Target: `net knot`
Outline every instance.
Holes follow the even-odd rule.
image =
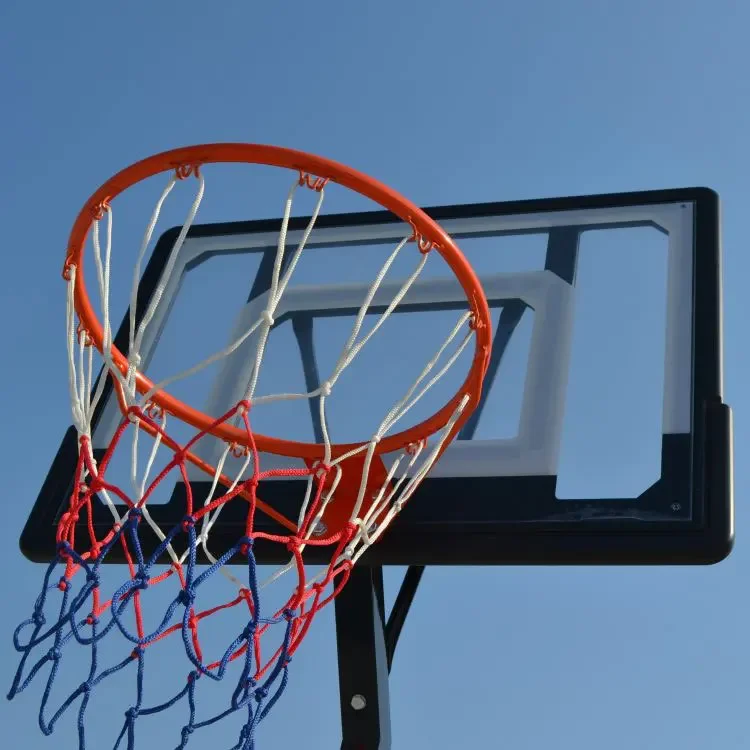
[[[284,618],[287,622],[294,620],[296,616],[294,610],[293,610],[289,608],[285,608],[282,613]]]
[[[139,709],[134,706],[129,708],[125,712],[125,717],[131,722],[138,718],[139,714]]]
[[[470,330],[475,331],[484,328],[485,324],[475,312],[470,315],[468,323]]]
[[[100,578],[96,571],[88,571],[86,577],[86,582],[91,584],[95,587],[99,586],[100,582]]]
[[[157,404],[153,402],[148,402],[145,409],[145,413],[150,419],[155,421],[161,419],[164,415],[164,410]]]
[[[73,255],[70,251],[66,256],[62,272],[62,278],[66,281],[71,281],[75,270],[76,266],[73,262]]]
[[[88,331],[80,321],[76,328],[76,333],[79,344],[85,347],[90,347],[93,343],[93,339]]]
[[[187,738],[194,733],[195,729],[192,725],[186,725],[182,727],[181,734],[183,743],[186,743]]]
[[[96,625],[100,622],[99,618],[94,614],[92,612],[86,619],[86,624],[90,626]]]
[[[79,515],[77,512],[69,511],[61,515],[61,521],[66,525],[69,523],[76,523],[79,519]]]
[[[256,490],[258,486],[260,481],[257,475],[253,475],[253,476],[246,480],[243,484],[246,490]]]
[[[253,548],[254,544],[254,538],[246,536],[240,540],[240,546],[239,548],[242,555],[248,556]]]
[[[68,590],[70,583],[70,582],[67,578],[63,577],[59,580],[59,581],[57,586],[59,590],[64,592]]]
[[[251,405],[249,400],[244,399],[239,401],[237,406],[236,413],[241,416],[245,415],[250,411]]]
[[[43,613],[39,612],[35,612],[32,616],[31,620],[33,624],[37,627],[41,627],[46,623],[46,619]]]
[[[92,476],[88,487],[89,491],[89,494],[95,494],[99,492],[105,488],[105,484],[103,480],[97,476]]]
[[[321,192],[328,182],[330,178],[319,177],[313,176],[301,170],[299,170],[300,177],[298,183],[301,186],[305,186],[317,192]]]
[[[359,527],[359,531],[360,537],[362,541],[365,545],[370,546],[373,542],[368,533],[375,530],[374,525],[366,526],[364,520],[357,518],[354,523]]]
[[[128,358],[128,362],[134,369],[138,369],[142,362],[142,358],[138,352],[132,352]]]
[[[439,248],[438,244],[424,237],[418,230],[415,223],[412,219],[409,219],[409,223],[412,229],[412,234],[408,240],[411,241],[416,242],[420,253],[425,254],[429,253],[434,248]]]
[[[128,514],[128,521],[133,525],[137,525],[143,517],[142,509],[136,506],[134,506],[129,509]]]
[[[315,477],[319,480],[325,479],[325,478],[333,468],[332,465],[328,464],[321,460],[314,463],[312,469]]]
[[[425,448],[427,444],[427,440],[424,438],[418,441],[413,442],[406,446],[405,451],[408,455],[413,456]]]
[[[109,198],[106,198],[101,201],[95,204],[91,208],[91,214],[94,220],[98,221],[102,219],[105,213],[109,212],[110,210]]]
[[[259,315],[269,327],[273,326],[275,322],[270,310],[266,309]]]
[[[332,386],[330,381],[324,381],[320,387],[320,393],[321,397],[326,398],[330,396],[332,391]]]
[[[370,443],[376,445],[380,443],[382,439],[380,435],[374,434],[376,435],[373,435],[370,441]]]
[[[61,651],[58,647],[54,647],[49,650],[47,654],[47,658],[51,661],[58,661],[61,657]]]
[[[297,551],[301,544],[301,540],[296,536],[289,536],[286,542],[286,546],[289,552],[293,553]]]
[[[171,462],[173,466],[177,466],[184,465],[187,460],[188,454],[188,450],[184,447],[174,451],[173,457]]]
[[[136,405],[132,405],[127,408],[126,413],[127,419],[132,423],[136,424],[142,418],[143,414],[142,409]]]
[[[194,516],[188,514],[184,517],[181,525],[182,529],[186,532],[190,529],[195,527],[196,520]]]
[[[134,588],[141,590],[146,590],[149,586],[149,577],[146,571],[140,570],[133,576]]]
[[[230,443],[230,444],[230,451],[235,458],[242,458],[248,456],[250,452],[250,447],[234,442]]]
[[[267,697],[268,693],[268,689],[263,687],[258,687],[254,692],[255,699],[259,702],[263,700]]]
[[[186,180],[191,174],[198,178],[200,177],[200,164],[196,163],[197,164],[184,164],[178,165],[175,169],[175,174],[177,180]]]
[[[177,599],[179,603],[186,607],[191,607],[195,600],[195,592],[189,589],[181,589],[177,595]]]

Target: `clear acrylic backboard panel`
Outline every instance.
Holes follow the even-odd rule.
[[[373,564],[504,564],[709,563],[725,558],[732,546],[731,413],[722,401],[721,294],[719,202],[712,190],[693,189],[425,208],[457,242],[481,279],[493,316],[493,353],[480,406],[381,540],[362,559]],[[403,224],[387,211],[321,215],[296,271],[271,332],[258,390],[313,391],[339,352],[336,343],[346,336],[375,275],[403,233]],[[194,225],[181,249],[176,274],[144,350],[150,372],[181,370],[230,340],[264,309],[280,221],[264,220]],[[428,265],[397,310],[339,384],[328,415],[335,442],[361,441],[398,395],[395,376],[421,367],[466,299],[446,265]],[[29,558],[45,562],[55,555],[55,524],[69,495],[77,451],[75,430],[67,431],[22,536],[21,547]],[[248,349],[240,347],[235,354],[197,376],[205,400],[195,406],[217,415],[242,397],[253,360]],[[300,400],[253,412],[255,431],[305,442],[320,440],[320,423],[310,401]],[[291,478],[263,481],[259,496],[291,518],[302,501],[305,483]],[[169,230],[156,243],[139,289],[141,307],[156,287],[178,230]],[[155,521],[164,529],[180,522],[185,486],[177,481],[149,504]],[[415,408],[414,423],[434,413],[458,386],[469,365],[459,363]],[[113,397],[102,402],[93,436],[94,448],[106,446],[121,417]],[[216,548],[231,547],[245,516],[228,506],[212,533]],[[409,270],[395,263],[372,303],[370,314],[381,313]],[[196,470],[190,476],[196,497],[207,494],[211,482]],[[290,225],[290,241],[306,227],[307,217],[295,217]],[[274,531],[276,522],[260,514],[257,528]],[[116,339],[127,348],[127,315]],[[193,381],[178,397],[191,403]],[[265,468],[274,466],[275,456],[262,456]],[[102,528],[112,521],[102,509]]]

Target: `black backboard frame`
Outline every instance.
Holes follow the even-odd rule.
[[[692,336],[692,368],[693,398],[690,434],[663,441],[663,477],[642,495],[622,501],[638,504],[640,518],[608,514],[613,501],[565,500],[565,511],[559,518],[532,522],[525,516],[497,518],[498,497],[524,497],[524,513],[550,516],[548,504],[554,497],[554,477],[428,478],[383,538],[366,552],[362,562],[369,565],[618,564],[710,564],[724,559],[731,550],[734,536],[732,470],[732,416],[722,394],[722,299],[720,209],[717,193],[703,187],[668,190],[429,208],[425,211],[439,222],[467,216],[505,215],[683,202],[694,205]],[[30,560],[46,562],[55,556],[55,526],[70,493],[77,450],[75,429],[68,428],[21,536],[21,549]],[[160,237],[143,276],[138,299],[138,314],[144,309],[159,278],[177,230],[173,228]],[[194,226],[188,236],[203,237],[278,230],[277,219]],[[318,228],[379,224],[398,221],[389,211],[320,216]],[[263,500],[292,516],[298,492],[282,480],[261,486]],[[170,502],[150,509],[155,522],[165,529],[180,521],[184,505],[179,484]],[[238,536],[229,505],[212,532],[215,549],[231,547]],[[127,313],[114,341],[124,351],[127,347],[128,318]],[[257,553],[260,562],[286,562],[259,543]],[[95,527],[110,528],[111,518],[102,506],[95,515]],[[309,217],[297,217],[289,224],[292,230],[304,227]],[[145,555],[157,543],[145,532],[143,542]],[[211,483],[199,482],[193,485],[198,497]],[[115,546],[107,557],[107,562],[121,562]],[[691,518],[681,517],[681,507],[691,507]],[[315,549],[309,549],[309,561],[315,563]],[[268,530],[277,530],[275,524],[267,518]],[[471,497],[472,503],[459,503],[461,497]],[[663,520],[671,512],[675,520]]]

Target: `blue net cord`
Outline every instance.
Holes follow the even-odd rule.
[[[138,718],[161,713],[181,703],[185,706],[185,722],[179,732],[178,749],[186,748],[193,734],[236,713],[244,718],[234,750],[254,750],[256,730],[282,695],[288,681],[288,666],[302,623],[319,609],[322,586],[318,587],[313,604],[306,611],[285,609],[279,616],[263,618],[261,612],[252,537],[243,537],[213,565],[197,574],[195,529],[193,523],[180,523],[148,560],[144,560],[138,538],[139,510],[134,507],[120,529],[109,540],[93,563],[75,552],[66,541],[60,544],[57,558],[48,567],[30,618],[18,625],[12,641],[21,658],[7,698],[11,699],[28,688],[32,682],[46,680],[39,713],[39,725],[44,735],[51,735],[59,719],[77,705],[79,750],[87,748],[86,719],[91,693],[116,673],[130,669],[135,671],[136,699],[126,712],[114,749],[136,750]],[[251,603],[248,622],[226,649],[218,663],[204,664],[191,634],[190,622],[200,587],[235,555],[242,555],[246,561],[248,596]],[[128,614],[132,619],[137,593],[149,586],[149,573],[169,543],[180,533],[187,533],[191,552],[184,568],[184,585],[168,605],[158,626],[151,632],[133,632],[124,622]],[[169,699],[157,705],[143,705],[143,689],[150,646],[175,629],[175,620],[179,621],[186,655],[192,665],[184,687]],[[134,552],[134,574],[113,596],[106,616],[95,612],[94,593],[98,591],[100,568],[113,546],[126,540]],[[90,662],[87,678],[66,697],[56,709],[50,707],[50,698],[65,652],[70,644],[88,647]],[[195,697],[201,683],[228,679],[230,663],[243,659],[228,705],[215,715],[200,719]],[[282,644],[267,665],[256,664],[254,647],[256,635],[274,626],[283,628]],[[130,655],[113,665],[101,665],[100,643],[111,634],[118,633],[134,646]],[[54,605],[50,596],[56,592],[61,596],[55,622],[48,626],[44,609]],[[72,561],[85,576],[58,577],[61,568],[68,570]],[[88,746],[101,747],[95,737]]]
[[[135,672],[135,701],[128,707],[113,749],[135,750],[139,719],[185,705],[185,717],[176,747],[185,749],[194,733],[237,713],[243,721],[234,750],[254,750],[257,728],[277,702],[287,686],[289,663],[317,612],[335,597],[347,580],[352,561],[341,556],[357,529],[351,522],[315,541],[303,536],[315,517],[330,467],[315,466],[315,490],[304,518],[292,534],[274,535],[254,531],[254,513],[265,506],[255,495],[260,480],[272,476],[312,476],[313,468],[260,471],[258,454],[247,414],[249,404],[242,402],[217,420],[216,426],[234,416],[245,405],[242,417],[253,462],[253,475],[194,512],[185,466],[189,450],[206,432],[199,433],[183,447],[170,440],[175,456],[150,484],[137,504],[106,480],[107,465],[127,429],[147,427],[167,441],[166,432],[143,410],[130,408],[97,467],[88,438],[81,435],[77,474],[88,478],[72,491],[67,512],[61,516],[57,532],[57,555],[47,568],[31,616],[17,627],[12,641],[21,659],[7,697],[11,698],[45,679],[38,720],[41,731],[50,736],[63,715],[77,710],[79,750],[103,745],[99,739],[87,737],[87,718],[92,692],[119,672]],[[139,529],[144,518],[143,508],[157,485],[176,469],[187,484],[185,517],[164,538],[148,558],[144,556]],[[293,556],[292,570],[296,570],[295,588],[284,607],[270,616],[263,616],[254,547],[257,537],[284,546]],[[194,525],[211,510],[236,498],[243,503],[247,513],[245,534],[218,559],[200,569],[197,560],[199,539]],[[159,640],[179,634],[188,660],[186,683],[173,696],[156,705],[145,705],[143,687],[149,676],[147,665]],[[203,657],[198,634],[199,621],[234,606],[247,607],[247,617],[218,660],[208,663]],[[201,590],[212,577],[234,559],[245,560],[246,583],[234,600],[200,612],[196,605]],[[141,593],[172,575],[179,577],[181,587],[166,607],[155,628],[148,633],[143,625]],[[94,536],[92,506],[100,490],[109,490],[128,506],[127,514],[101,541]],[[54,707],[52,695],[60,674],[62,659],[72,645],[78,661],[82,648],[88,651],[88,676]],[[125,581],[105,604],[101,600],[101,569],[116,546],[122,547],[127,564]],[[235,679],[227,705],[213,716],[201,716],[198,707],[201,685]],[[332,553],[325,573],[319,582],[307,584],[302,549],[305,544],[330,545]],[[155,567],[178,540],[186,543],[187,559],[173,562],[168,574],[155,575]],[[129,650],[113,664],[103,664],[103,654],[113,653],[100,647],[105,638],[107,643],[125,640]],[[262,655],[261,644],[267,634],[276,632],[281,644],[268,660]]]

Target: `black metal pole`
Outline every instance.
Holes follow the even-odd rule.
[[[351,572],[350,579],[335,601],[335,608],[342,729],[341,750],[390,750],[391,744],[388,678],[388,661],[385,642],[385,625],[383,607],[382,567],[356,566]]]

